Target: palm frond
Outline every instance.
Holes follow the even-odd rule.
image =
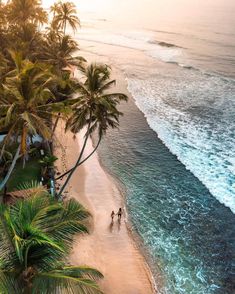
[[[40,193],[32,193],[34,196],[24,200],[20,200],[11,206],[0,205],[0,293],[8,293],[9,289],[24,289],[24,291],[30,288],[30,293],[37,293],[40,285],[40,293],[58,293],[58,291],[63,291],[63,293],[101,293],[96,281],[103,277],[100,272],[89,267],[73,267],[64,265],[64,261],[72,246],[72,241],[75,234],[88,231],[83,222],[90,216],[89,212],[80,204],[73,200],[68,201],[64,204],[58,202],[39,187]],[[25,189],[35,188],[33,184],[26,184]],[[17,290],[11,293],[19,293]]]
[[[21,288],[17,281],[14,277],[15,276],[9,273],[6,273],[0,270],[0,293],[5,294],[13,293],[16,294],[21,294]]]
[[[108,128],[118,128],[119,124],[119,118],[122,114],[117,108],[121,101],[127,101],[128,97],[122,93],[112,93],[111,89],[115,84],[115,80],[110,80],[111,69],[105,64],[100,64],[92,63],[87,66],[83,72],[85,79],[84,83],[80,81],[76,84],[76,88],[80,96],[76,99],[76,103],[73,104],[73,113],[67,122],[66,129],[70,128],[72,132],[76,133],[86,126],[90,125],[89,129],[87,133],[89,135],[98,129],[99,136],[103,136]]]
[[[88,267],[67,267],[69,266],[59,269],[48,272],[39,273],[39,274],[33,283],[34,289],[37,289],[39,285],[44,285],[40,287],[43,293],[47,293],[48,289],[50,293],[57,293],[57,291],[61,291],[64,293],[73,293],[96,294],[101,294],[102,292],[97,285],[96,281],[104,277],[99,271]]]

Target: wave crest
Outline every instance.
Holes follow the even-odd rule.
[[[188,74],[183,70],[178,77],[156,78],[150,80],[132,79],[128,79],[128,88],[135,100],[138,107],[145,115],[149,125],[158,135],[163,142],[169,149],[209,190],[213,196],[235,213],[235,160],[233,160],[235,149],[234,123],[235,85],[234,81],[232,80],[226,82],[220,77],[204,75],[200,72],[192,71]]]

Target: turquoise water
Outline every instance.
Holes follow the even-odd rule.
[[[212,196],[204,185],[177,160],[162,143],[157,137],[156,133],[149,128],[143,115],[131,100],[123,109],[125,115],[121,121],[120,131],[113,130],[108,133],[99,151],[102,162],[106,168],[114,177],[118,178],[126,194],[128,212],[131,218],[133,226],[140,236],[151,259],[153,272],[156,278],[159,268],[165,279],[161,293],[178,294],[233,294],[235,287],[235,237],[234,233],[235,227],[235,215]]]

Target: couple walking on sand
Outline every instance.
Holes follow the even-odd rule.
[[[119,208],[118,212],[115,214],[114,210],[113,212],[112,210],[111,217],[113,223],[114,216],[117,215],[118,215],[118,219],[120,222],[122,215],[122,208]]]

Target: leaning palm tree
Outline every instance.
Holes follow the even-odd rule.
[[[8,144],[19,141],[18,147],[11,165],[7,174],[3,181],[0,184],[0,190],[4,187],[10,176],[20,154],[22,154],[25,161],[28,148],[28,138],[34,135],[39,135],[46,140],[50,140],[51,134],[50,124],[52,117],[65,110],[63,103],[55,102],[55,98],[50,89],[53,83],[53,77],[49,69],[44,65],[34,64],[26,60],[22,60],[20,53],[15,54],[11,53],[14,61],[16,69],[10,72],[5,82],[2,86],[0,98],[0,129],[8,130],[8,132],[4,139],[2,150]]]
[[[84,82],[78,82],[77,89],[80,95],[75,101],[74,105],[72,107],[72,114],[67,123],[67,129],[69,129],[75,134],[84,128],[87,128],[83,145],[79,156],[75,166],[64,174],[60,176],[60,178],[68,174],[69,174],[58,195],[61,196],[65,188],[77,167],[87,159],[81,160],[89,137],[95,130],[98,130],[99,139],[95,150],[97,149],[102,138],[109,127],[116,128],[119,126],[119,116],[123,114],[116,108],[122,100],[127,101],[128,97],[122,93],[113,93],[109,91],[115,84],[115,80],[110,79],[111,70],[107,65],[101,64],[96,64],[92,63],[85,68],[83,73],[85,80]],[[90,154],[88,158],[92,155]]]
[[[63,203],[59,203],[49,195],[42,188],[34,189],[33,195],[29,198],[17,202],[11,206],[0,205],[0,293],[6,294],[10,293],[19,294],[34,294],[38,293],[42,294],[61,293],[85,293],[90,294],[101,293],[96,281],[103,277],[100,272],[92,268],[85,266],[72,266],[66,263],[66,259],[72,248],[72,242],[75,235],[88,232],[85,222],[90,214],[83,206],[74,200],[70,200]]]
[[[68,25],[74,30],[72,31],[76,31],[78,25],[79,26],[80,26],[80,22],[78,17],[77,16],[77,12],[75,4],[71,2],[61,2],[61,1],[57,3],[56,6],[55,10],[53,10],[54,15],[53,22],[58,28],[59,29],[63,29],[65,36],[67,25]]]

